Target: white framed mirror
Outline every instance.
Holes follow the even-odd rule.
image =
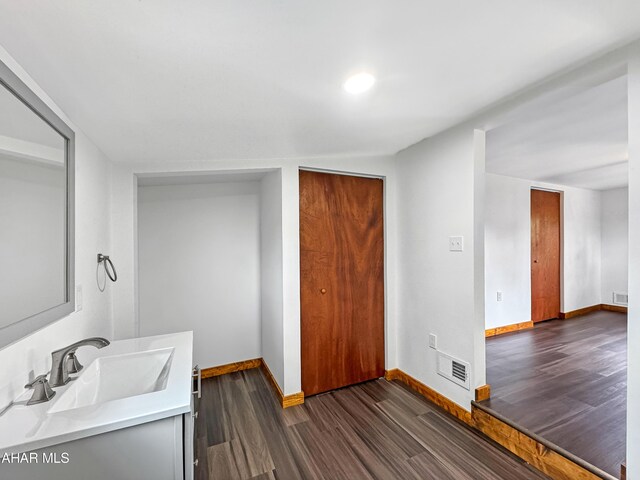
[[[74,162],[75,138],[73,130],[61,119],[4,64],[0,63],[0,348],[13,342],[72,312],[74,308]]]

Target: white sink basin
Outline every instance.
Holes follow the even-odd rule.
[[[80,375],[50,408],[47,413],[55,413],[103,403],[119,399],[165,390],[174,352],[174,347],[127,354],[99,357],[83,370]]]

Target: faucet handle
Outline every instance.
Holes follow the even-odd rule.
[[[50,400],[56,393],[49,385],[47,378],[47,374],[37,376],[31,383],[26,384],[24,388],[31,388],[35,390],[31,398],[27,403],[27,405],[31,405],[45,402]]]
[[[65,361],[68,374],[77,373],[83,369],[83,365],[79,362],[76,356],[76,351],[72,351],[67,354]]]
[[[43,374],[36,377],[29,383],[24,386],[24,388],[34,388],[37,384],[47,382],[48,384],[47,377],[48,374]]]

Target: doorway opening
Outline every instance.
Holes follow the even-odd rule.
[[[618,477],[626,452],[627,315],[628,267],[628,149],[627,76],[612,71],[593,80],[548,93],[510,112],[505,122],[486,132],[485,273],[485,320],[487,383],[491,385],[491,398],[480,403],[484,408],[508,420],[527,435],[534,434],[560,455],[571,454],[585,468],[604,478]]]
[[[204,369],[263,359],[280,389],[284,384],[283,321],[282,304],[283,291],[282,256],[282,174],[280,169],[257,169],[256,170],[160,173],[138,175],[137,210],[139,335],[146,336],[189,330],[194,331],[194,362]]]

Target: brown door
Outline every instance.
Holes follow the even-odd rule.
[[[532,321],[536,322],[559,317],[560,309],[560,194],[556,192],[551,192],[533,189],[531,193],[531,309]]]
[[[383,181],[377,179],[304,171],[300,171],[300,234],[302,389],[305,395],[311,395],[379,377],[384,374],[384,306]]]

